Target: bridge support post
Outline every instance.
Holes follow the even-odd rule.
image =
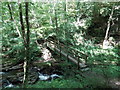
[[[67,48],[67,60],[69,63],[69,50]]]
[[[79,62],[80,64],[79,57],[77,57],[78,65],[77,64],[78,71],[80,69]]]
[[[56,42],[54,42],[54,52],[57,52],[55,50],[56,46]]]
[[[61,47],[59,43],[60,51],[60,60],[61,58]]]

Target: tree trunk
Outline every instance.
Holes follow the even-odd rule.
[[[115,7],[113,7],[109,18],[107,28],[105,38],[106,41],[108,39],[108,35],[110,28],[110,24],[112,23],[110,23],[112,19],[114,8]]]
[[[58,24],[57,21],[58,23],[57,18],[57,13],[55,8],[55,21],[56,31],[58,31]]]
[[[24,73],[23,82],[23,86],[25,89],[28,81],[28,73],[29,59],[29,41],[30,43],[29,34],[30,32],[29,27],[29,23],[28,19],[29,21],[28,14],[28,2],[25,2],[25,7],[26,11],[25,9],[26,13],[25,11],[26,15],[26,18],[25,16],[26,21],[27,33],[25,33],[25,29],[23,19],[22,8],[21,3],[19,3],[19,7],[20,13],[19,11],[20,19],[21,26],[22,32],[22,36],[24,43],[23,41],[25,53],[24,64],[23,69],[24,67]]]
[[[11,20],[14,24],[13,25],[15,24],[15,27],[20,38],[21,36],[20,31],[19,30],[14,19],[12,12],[12,8],[10,4],[8,3],[9,12],[10,14]],[[12,28],[13,28],[13,27],[12,26]]]
[[[9,14],[10,12],[11,21],[13,21],[13,19],[11,7],[9,3],[8,2]]]
[[[114,5],[113,7],[110,15],[108,22],[106,33],[103,43],[103,49],[107,49],[109,44],[108,37],[108,35],[110,28],[112,18],[114,9]]]
[[[28,8],[28,2],[25,3],[25,7],[26,11],[25,9],[26,13],[25,11],[26,15],[26,18],[25,16],[27,29],[26,38],[26,48],[25,46],[26,50],[26,60],[24,62],[24,75],[23,84],[25,88],[28,83],[28,71],[30,60],[29,55],[30,57],[29,53],[29,49],[30,39],[30,34],[29,25],[29,21]]]
[[[22,11],[22,7],[20,1],[19,3],[19,11],[20,21],[22,32],[22,36],[25,46],[26,44],[25,31],[23,19],[22,15],[23,17]]]

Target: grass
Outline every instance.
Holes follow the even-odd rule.
[[[83,88],[83,85],[78,81],[73,80],[75,79],[69,79],[63,80],[65,79],[55,79],[57,80],[49,81],[40,81],[33,85],[29,85],[28,88]]]

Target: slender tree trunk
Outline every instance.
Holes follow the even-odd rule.
[[[66,0],[65,1],[65,6],[64,11],[67,12],[68,10],[67,5],[68,1]]]
[[[13,21],[12,12],[11,7],[8,2],[7,6],[8,5],[10,16],[10,23],[11,25],[10,26],[13,33],[16,33],[14,32]]]
[[[68,35],[67,28],[67,0],[65,0],[64,5],[64,16],[65,24],[64,22],[65,26],[65,36],[67,40],[67,33]]]
[[[11,21],[13,21],[13,19],[11,7],[9,3],[8,2],[9,14],[10,12]]]
[[[23,23],[23,19],[22,15],[23,17],[22,10],[22,6],[20,2],[19,3],[19,13],[21,26],[22,32],[22,36],[25,46],[26,44],[25,32],[24,21]]]
[[[53,20],[51,21],[53,21],[53,25],[55,28],[55,32],[57,35],[56,28],[56,20],[55,22],[56,18],[56,12],[55,8],[56,4],[55,0],[54,1],[53,8],[52,8],[54,16],[55,15]]]
[[[78,0],[76,3],[76,11],[77,9],[76,16],[76,21],[80,20],[79,19],[80,13],[79,14],[80,10],[79,8],[80,2]]]
[[[56,9],[55,10],[55,21],[56,31],[58,31],[58,22]]]
[[[19,5],[19,10],[20,20],[22,32],[22,35],[24,47],[24,53],[25,55],[23,68],[24,70],[23,85],[23,86],[25,89],[28,81],[28,68],[29,54],[29,31],[30,33],[29,28],[28,14],[28,2],[25,3],[26,7],[25,5],[26,11],[26,22],[27,30],[27,34],[25,34],[25,29],[23,20],[22,7],[20,2]],[[25,37],[26,36],[28,37]]]
[[[10,14],[11,20],[14,24],[13,25],[15,24],[15,27],[19,36],[20,38],[21,36],[20,32],[16,24],[16,20],[15,22],[12,12],[12,8],[10,4],[8,3],[9,12]],[[13,28],[13,27],[12,26],[12,28]]]
[[[58,27],[58,23],[57,10],[55,9],[56,3],[55,1],[53,8],[54,9],[53,12],[55,16],[55,32],[58,37],[59,34]],[[58,42],[59,42],[59,41],[58,40]]]
[[[113,7],[109,18],[107,28],[105,38],[106,41],[108,39],[108,35],[110,28],[111,23],[110,23],[112,19],[114,8],[115,7]]]
[[[66,46],[70,46],[68,44],[69,34],[70,34],[68,29],[67,28],[67,21],[68,23],[67,14],[68,10],[67,5],[68,1],[66,0],[65,0],[64,5],[64,13],[65,11],[64,15],[65,25],[65,36],[66,42]],[[69,62],[69,57],[68,59],[69,53],[69,48],[67,48],[67,59]]]
[[[24,62],[24,76],[23,83],[25,88],[28,83],[28,72],[30,60],[29,55],[30,57],[29,53],[29,49],[30,39],[30,35],[29,22],[28,9],[28,2],[25,3],[25,7],[26,11],[25,9],[26,13],[25,11],[26,15],[26,18],[25,16],[26,20],[26,24],[27,28],[26,39],[27,43],[26,41],[26,48],[25,46],[26,50],[26,60]]]
[[[65,25],[65,38],[68,39],[67,34],[68,34],[67,30],[68,32],[67,27],[67,0],[65,0],[64,5],[64,13],[65,11],[64,15]],[[66,44],[68,44],[67,42]]]
[[[108,40],[108,35],[110,28],[112,18],[114,10],[114,6],[113,6],[110,16],[108,22],[106,33],[103,43],[103,49],[107,49],[109,43]]]

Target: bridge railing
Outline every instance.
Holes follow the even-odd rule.
[[[88,55],[84,54],[84,53],[77,50],[73,48],[71,47],[73,46],[67,46],[62,43],[61,43],[58,41],[54,41],[50,39],[46,41],[49,42],[49,43],[54,45],[53,49],[54,47],[54,51],[56,47],[57,48],[61,51],[60,52],[60,59],[62,55],[61,54],[63,52],[65,52],[67,55],[68,62],[69,60],[68,56],[69,58],[69,56],[77,60],[78,64],[78,69],[79,67],[79,63],[86,63],[87,61]]]

